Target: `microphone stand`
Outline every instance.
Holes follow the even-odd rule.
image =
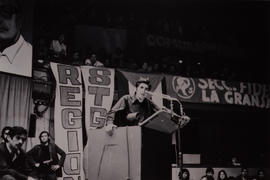
[[[178,157],[176,157],[177,163],[179,170],[180,175],[181,175],[180,177],[182,178],[183,161],[182,147],[181,140],[181,116],[184,115],[183,108],[183,107],[180,101],[176,99],[170,99],[170,103],[171,115],[173,118],[173,100],[175,100],[179,103],[180,107],[180,116],[178,121],[177,136],[177,148],[178,152],[177,153]]]
[[[182,152],[181,137],[181,133],[180,120],[178,123],[177,136],[178,152],[178,160],[177,165],[178,163],[179,172],[181,176],[181,180],[182,179],[182,175],[183,163],[183,156]]]
[[[170,96],[162,94],[162,98],[166,99],[170,101],[170,109],[171,117],[175,116],[179,117],[178,123],[177,136],[177,146],[178,151],[177,153],[178,157],[176,157],[177,164],[179,169],[179,172],[182,178],[183,161],[182,147],[181,142],[181,116],[185,115],[183,111],[183,107],[181,102],[178,99],[170,97]],[[179,103],[180,107],[180,116],[174,113],[173,110],[173,101],[177,101]],[[150,92],[146,92],[149,94],[153,96],[153,95],[157,95],[155,94]]]

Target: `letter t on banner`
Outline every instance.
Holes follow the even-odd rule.
[[[67,180],[75,180],[84,179],[83,164],[83,151],[82,128],[82,84],[80,68],[75,66],[65,65],[63,64],[51,63],[51,67],[56,81],[56,87],[55,108],[54,119],[55,139],[55,143],[62,149],[66,152],[66,158],[63,169],[63,177],[60,179]]]
[[[115,70],[110,68],[104,68],[89,66],[81,66],[82,73],[85,87],[85,122],[86,130],[99,128],[104,126],[106,122],[106,117],[107,111],[109,111],[112,105],[114,92],[114,86],[115,88],[114,82]]]

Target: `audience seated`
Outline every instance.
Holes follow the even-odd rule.
[[[29,167],[28,158],[26,153],[22,148],[24,143],[27,139],[27,130],[22,127],[17,126],[13,126],[15,127],[10,128],[7,135],[6,140],[5,142],[1,142],[0,145],[0,179],[3,180],[32,180],[36,179],[34,174],[32,174],[32,170],[30,166]]]
[[[266,178],[264,170],[260,169],[257,171],[257,179],[260,180],[266,180]]]
[[[214,180],[214,169],[211,167],[207,167],[206,171],[205,172],[206,174],[200,179],[203,180]]]
[[[242,167],[241,169],[240,176],[239,174],[236,178],[236,180],[250,180],[249,173],[248,174],[248,169],[246,167]]]
[[[190,173],[188,169],[183,169],[181,174],[181,172],[180,171],[178,175],[179,179],[180,180],[190,180]]]
[[[94,53],[93,52],[90,56],[90,58],[86,58],[85,61],[85,65],[93,66],[98,67],[104,67],[104,64],[98,60],[97,59],[97,55]]]
[[[74,50],[72,54],[71,53],[70,61],[72,65],[74,65],[78,66],[82,65],[80,54],[81,53],[77,50]]]
[[[54,61],[59,62],[59,61],[62,62],[63,60],[67,55],[67,45],[65,43],[65,36],[62,32],[61,34],[59,34],[58,38],[51,41],[50,48],[49,47],[51,54],[51,55]]]
[[[228,180],[227,174],[225,170],[220,170],[218,173],[218,175],[217,180]]]

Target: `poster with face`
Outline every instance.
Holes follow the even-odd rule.
[[[0,72],[3,72],[28,77],[32,77],[32,47],[31,43],[32,39],[32,22],[33,4],[30,0],[23,3],[19,0],[0,0]]]

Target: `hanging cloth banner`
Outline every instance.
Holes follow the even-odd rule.
[[[270,85],[264,84],[253,83],[243,82],[230,82],[222,80],[215,79],[197,78],[191,78],[187,77],[166,75],[166,86],[168,94],[182,101],[196,103],[226,104],[236,105],[249,106],[268,109],[270,108]]]
[[[66,157],[65,162],[63,168],[63,175],[61,179],[68,180],[77,180],[84,179],[83,164],[83,151],[82,128],[82,84],[80,68],[75,66],[65,65],[63,64],[51,63],[51,68],[53,72],[56,82],[56,87],[55,106],[54,117],[55,139],[55,143],[62,149],[66,152]]]
[[[89,66],[81,66],[82,73],[84,82],[85,94],[85,123],[86,131],[89,129],[94,129],[99,128],[104,126],[106,121],[106,114],[110,109],[112,105],[114,93],[114,86],[115,88],[114,82],[115,70],[110,68],[105,68]]]

